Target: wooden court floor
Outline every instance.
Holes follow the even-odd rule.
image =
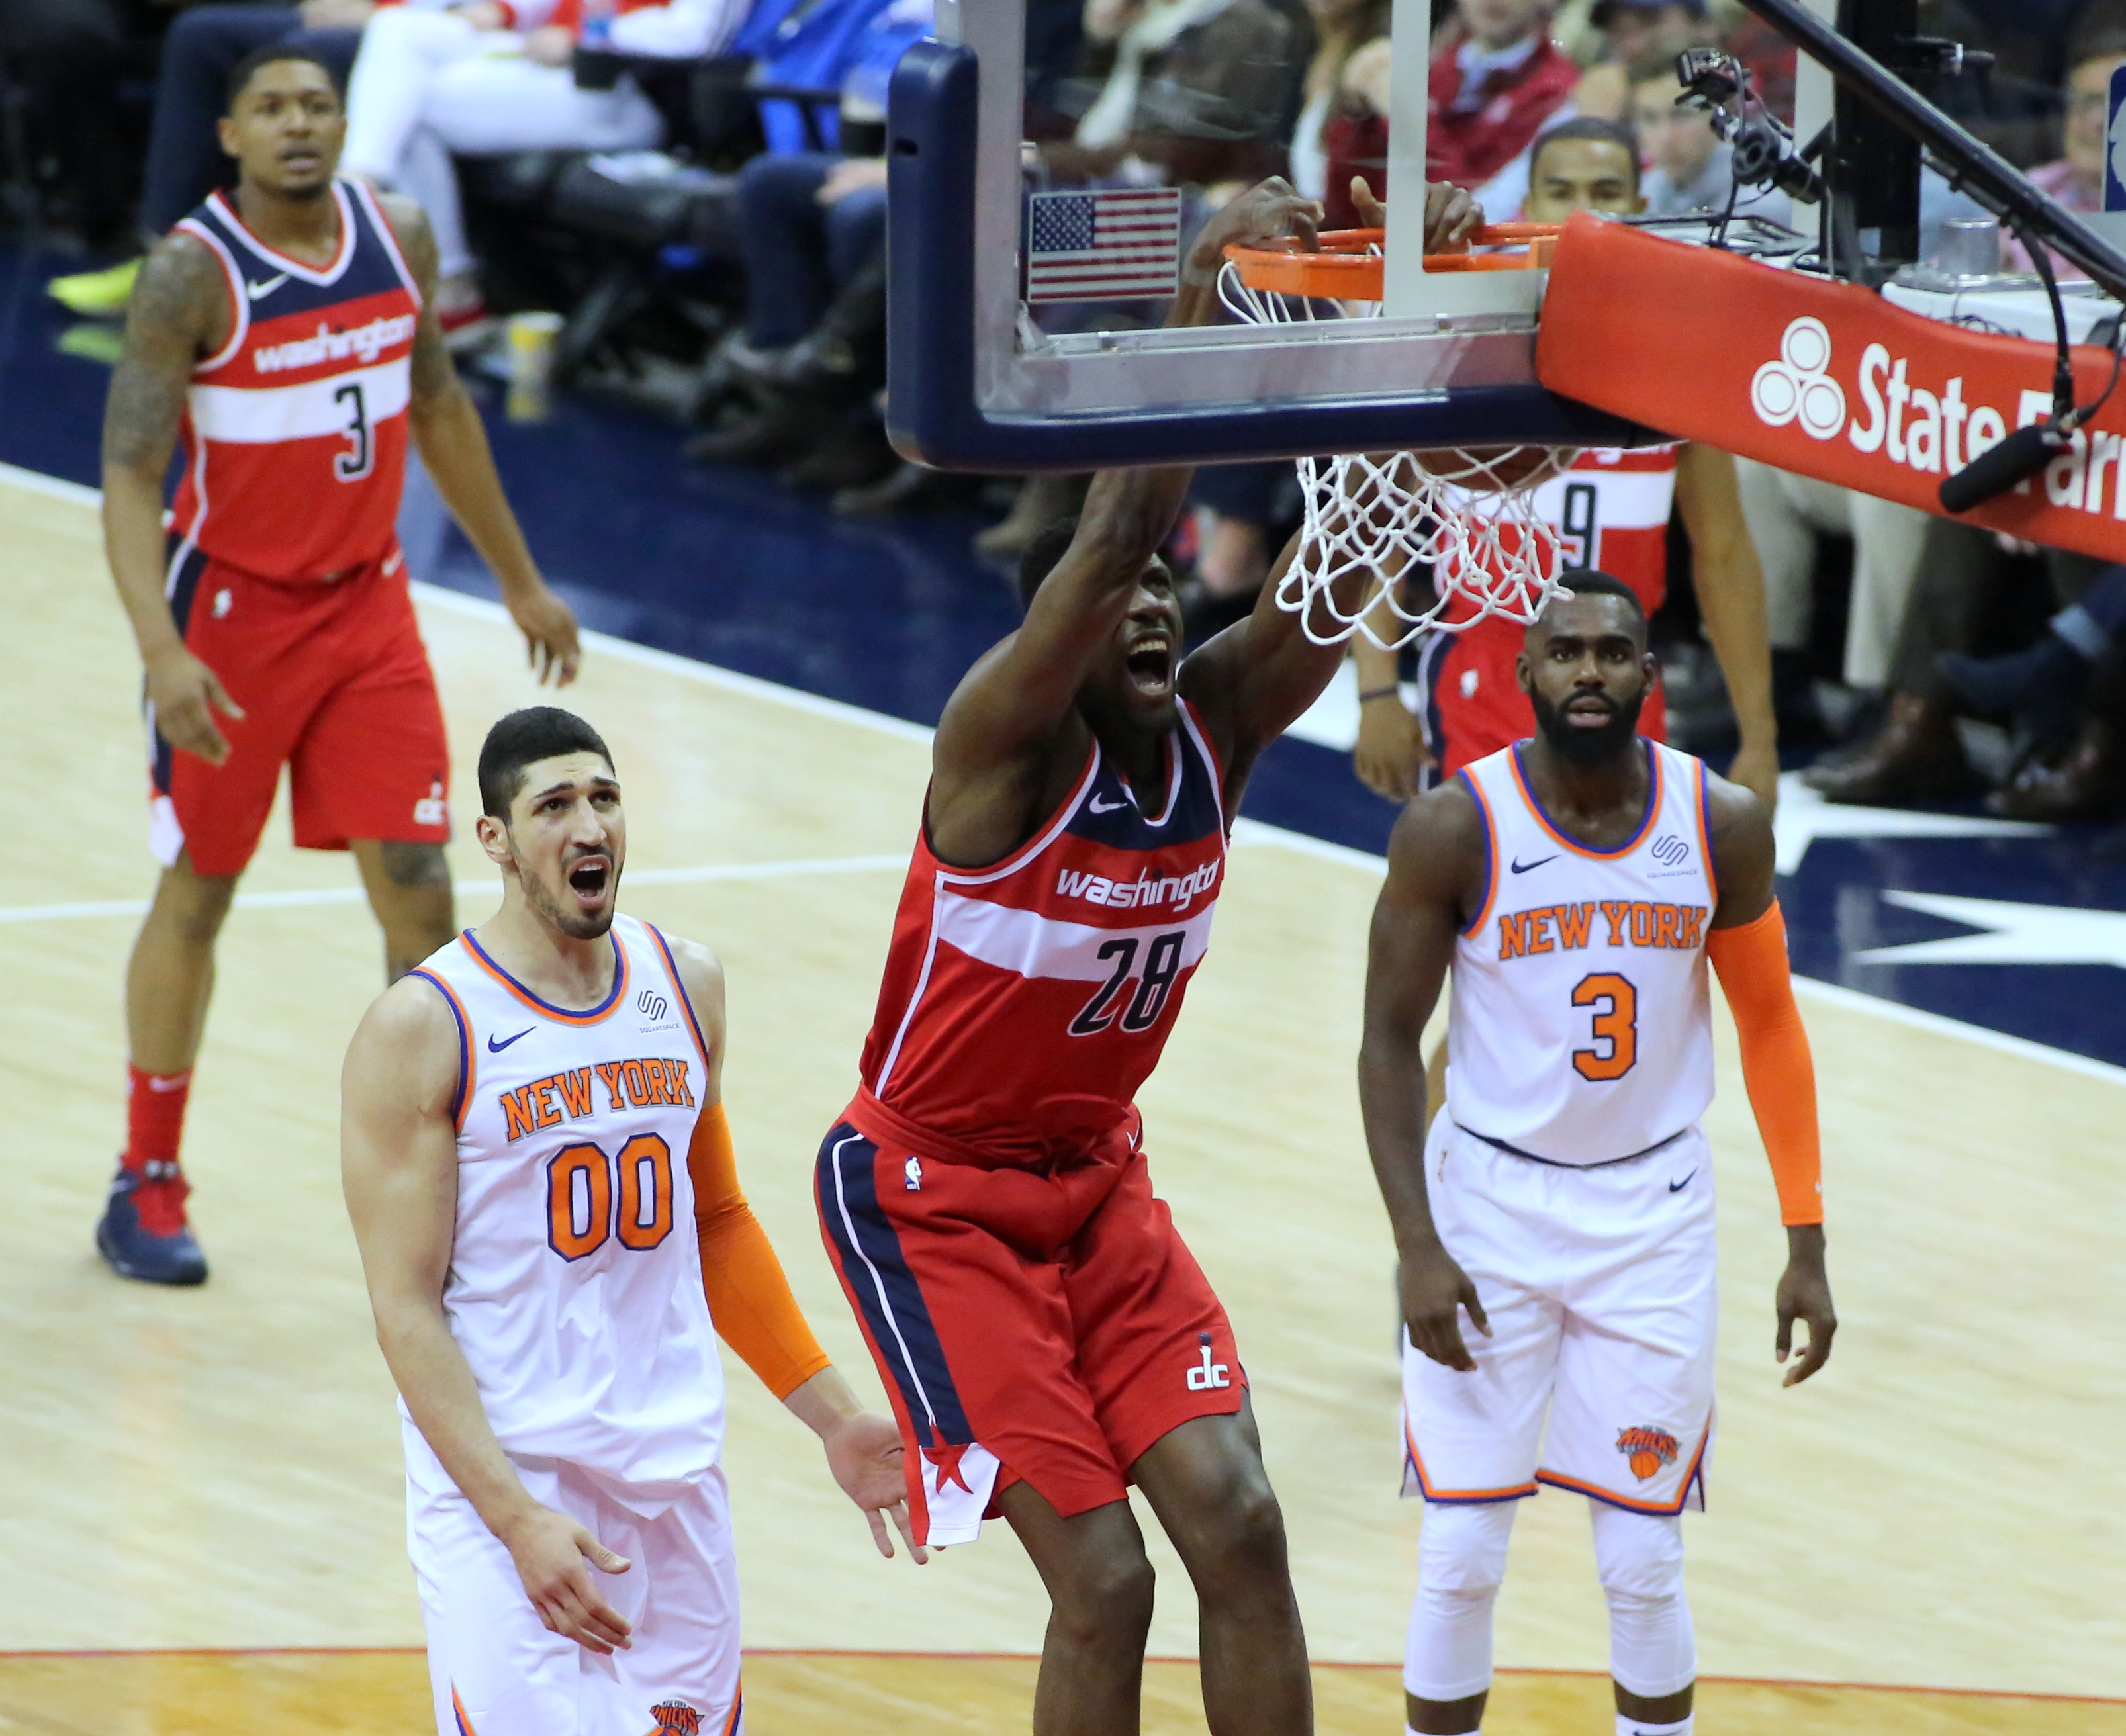
[[[0,1718],[38,1730],[420,1729],[418,1659],[330,1649],[419,1645],[404,1543],[397,1427],[337,1190],[337,1070],[348,1031],[378,985],[379,946],[343,859],[293,852],[277,817],[229,927],[187,1150],[213,1282],[174,1295],[110,1279],[88,1240],[120,1132],[119,974],[148,885],[134,659],[83,501],[0,482],[0,607],[21,646],[4,686],[19,817],[0,866],[0,1082],[17,1105],[5,1148],[14,1210],[0,1216],[0,1653],[272,1652],[272,1656],[0,1658]],[[1688,1521],[1694,1606],[1708,1677],[1970,1691],[1980,1697],[1708,1686],[1707,1730],[2120,1730],[2120,1708],[1990,1696],[2126,1696],[2126,1523],[2115,1496],[2126,1417],[2126,1318],[2116,1295],[2118,1228],[2126,1219],[2119,1083],[1830,999],[1806,999],[1823,1092],[1833,1267],[1844,1329],[1831,1367],[1807,1389],[1778,1389],[1769,1301],[1783,1243],[1723,1018],[1716,1109],[1723,1256],[1721,1432],[1708,1514]],[[1372,864],[1259,831],[1236,852],[1214,950],[1146,1105],[1155,1175],[1235,1317],[1287,1519],[1313,1652],[1327,1666],[1398,1658],[1420,1514],[1400,1502],[1388,1243],[1364,1159],[1351,1079]],[[747,1186],[823,1338],[866,1390],[876,1386],[817,1241],[808,1195],[813,1152],[849,1092],[926,768],[922,732],[603,642],[571,700],[613,743],[631,817],[627,908],[720,950],[732,985],[729,1098]],[[866,1726],[893,1735],[1023,1725],[1027,1663],[1040,1638],[1038,1583],[1001,1531],[920,1569],[877,1561],[795,1424],[735,1369],[728,1455],[751,1644],[769,1650],[750,1667],[756,1733]],[[1606,1650],[1581,1502],[1552,1493],[1523,1505],[1498,1626],[1507,1669],[1599,1672]],[[469,762],[489,720],[532,696],[513,636],[490,609],[436,597],[423,605],[458,757],[457,814],[473,811]],[[1505,1676],[1491,1729],[1531,1733],[1606,1729],[1599,1677]],[[1324,1668],[1324,1729],[1395,1729],[1394,1672]],[[1179,1565],[1162,1550],[1155,1651],[1191,1653],[1194,1611]],[[1184,1666],[1154,1669],[1149,1728],[1200,1729]],[[461,837],[461,921],[493,908],[484,861]]]

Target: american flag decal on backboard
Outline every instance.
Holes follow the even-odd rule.
[[[1028,300],[1032,303],[1162,298],[1175,294],[1180,246],[1180,193],[1174,187],[1036,194],[1030,199],[1028,221]]]

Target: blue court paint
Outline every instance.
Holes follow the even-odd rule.
[[[760,471],[687,466],[676,432],[645,416],[564,397],[552,422],[527,427],[503,422],[494,396],[483,400],[502,472],[541,564],[589,628],[919,724],[933,724],[966,668],[1018,618],[1010,583],[971,559],[972,517],[855,523],[834,520],[819,498],[791,492]],[[1982,930],[1887,901],[1888,891],[1949,895],[2103,912],[2126,912],[2126,860],[2100,860],[2091,833],[2069,831],[2034,837],[1817,838],[1783,889],[1797,969],[1814,978],[2105,1062],[2126,1065],[2126,987],[2115,965],[1871,962],[1859,956],[1873,949]],[[41,294],[45,277],[74,264],[0,247],[0,460],[93,487],[107,367],[57,351],[71,319]],[[1273,745],[1256,767],[1244,806],[1250,816],[1371,853],[1382,852],[1397,810],[1359,785],[1344,753],[1290,738]],[[417,474],[400,524],[414,575],[470,594],[495,596],[493,582]]]

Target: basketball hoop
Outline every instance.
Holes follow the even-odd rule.
[[[1359,630],[1383,649],[1400,649],[1428,628],[1457,633],[1493,615],[1525,625],[1557,591],[1559,535],[1534,513],[1530,491],[1571,464],[1576,448],[1513,446],[1342,455],[1297,461],[1306,507],[1299,551],[1277,590],[1278,606],[1297,615],[1308,639],[1322,644],[1339,644]],[[1221,301],[1240,320],[1255,324],[1298,323],[1327,318],[1379,317],[1383,294],[1383,230],[1325,231],[1310,250],[1291,240],[1229,247],[1219,285]],[[1515,250],[1425,256],[1427,271],[1528,270],[1547,267],[1559,226],[1519,223],[1484,226],[1472,237],[1474,246]],[[1429,566],[1434,597],[1429,606],[1413,611],[1400,595],[1401,577],[1415,563]],[[1354,611],[1339,608],[1331,588],[1348,574],[1367,570],[1375,581]],[[1398,626],[1387,634],[1372,617],[1383,601]],[[1317,613],[1334,624],[1318,629]]]

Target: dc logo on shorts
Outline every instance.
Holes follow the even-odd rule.
[[[666,998],[651,989],[644,989],[637,998],[636,1005],[639,1012],[653,1024],[664,1019],[669,1010],[669,1002]]]
[[[700,1713],[689,1704],[677,1699],[659,1703],[651,1708],[651,1714],[657,1722],[654,1736],[698,1736],[701,1726]]]
[[[414,823],[426,827],[447,824],[447,806],[442,779],[432,781],[430,791],[428,796],[417,801],[413,809]]]
[[[1211,1333],[1199,1333],[1200,1361],[1198,1365],[1188,1370],[1187,1375],[1187,1389],[1192,1392],[1230,1388],[1231,1380],[1227,1365],[1214,1361]]]
[[[1807,436],[1818,441],[1831,439],[1845,426],[1847,405],[1843,387],[1827,373],[1832,349],[1830,334],[1821,320],[1807,315],[1793,320],[1782,336],[1780,359],[1761,365],[1751,379],[1751,407],[1762,422],[1774,427],[1798,421]]]
[[[1647,1481],[1677,1460],[1679,1448],[1675,1436],[1671,1433],[1648,1427],[1630,1427],[1620,1430],[1616,1449],[1628,1458],[1628,1467],[1641,1482]]]
[[[1651,847],[1651,852],[1654,858],[1666,866],[1673,867],[1686,860],[1689,854],[1689,847],[1684,841],[1675,834],[1665,834],[1656,839]]]

